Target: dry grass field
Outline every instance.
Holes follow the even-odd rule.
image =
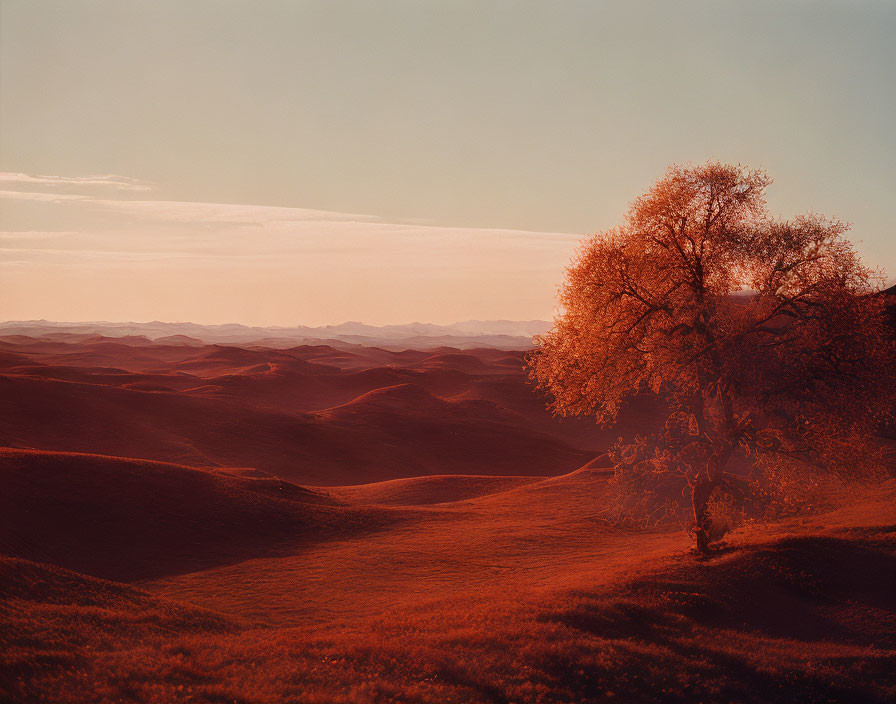
[[[710,559],[696,559],[680,525],[636,528],[614,520],[606,492],[613,473],[603,452],[612,436],[582,424],[552,420],[527,388],[517,354],[493,351],[388,353],[360,348],[285,350],[156,345],[147,341],[15,339],[2,341],[5,389],[0,406],[0,550],[3,554],[0,609],[0,699],[12,702],[208,702],[258,704],[273,702],[887,702],[896,690],[896,482],[858,488],[817,504],[811,514],[740,526]],[[650,424],[650,406],[628,409],[632,429]]]

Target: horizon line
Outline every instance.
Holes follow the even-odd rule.
[[[275,324],[265,325],[256,325],[236,322],[218,323],[200,323],[188,320],[178,321],[168,321],[155,319],[148,321],[124,320],[51,320],[43,319],[11,319],[0,321],[0,326],[12,324],[42,324],[79,325],[101,324],[112,325],[150,325],[154,324],[171,325],[193,325],[206,327],[241,326],[239,327],[270,329],[274,328],[283,329],[305,328],[314,329],[337,327],[353,324],[379,328],[388,327],[398,327],[416,325],[429,325],[435,327],[446,327],[466,323],[551,323],[551,320],[540,318],[524,319],[502,318],[483,319],[473,318],[462,320],[456,320],[450,323],[435,323],[416,320],[411,322],[375,324],[356,320],[349,320],[339,323],[333,323],[322,325],[307,325],[299,323],[292,325]]]

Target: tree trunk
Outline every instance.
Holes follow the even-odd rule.
[[[714,490],[720,486],[725,486],[729,483],[724,478],[724,468],[734,451],[734,444],[724,439],[714,450],[708,460],[705,473],[701,474],[692,486],[692,502],[694,518],[693,528],[698,552],[704,554],[710,553],[710,545],[708,505]]]
[[[709,540],[709,526],[708,505],[710,497],[716,485],[715,481],[706,476],[702,476],[692,485],[692,502],[694,519],[693,530],[695,536],[697,551],[702,554],[710,553]]]

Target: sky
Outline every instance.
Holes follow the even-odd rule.
[[[630,203],[674,163],[713,159],[765,168],[774,179],[768,205],[781,218],[812,210],[853,223],[851,234],[866,262],[896,275],[896,244],[890,212],[896,187],[896,3],[885,1],[622,2],[276,1],[0,0],[0,319],[232,322],[260,325],[321,325],[353,320],[374,324],[492,319],[548,319],[555,311],[555,292],[580,237],[618,224]]]

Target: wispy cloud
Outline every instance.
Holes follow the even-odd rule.
[[[65,201],[91,201],[96,200],[89,196],[85,195],[27,191],[7,190],[0,190],[0,200],[13,200],[36,201],[50,202]]]
[[[0,185],[7,186],[14,184],[50,186],[64,188],[79,187],[109,187],[121,191],[144,192],[152,190],[151,184],[132,178],[114,174],[81,176],[33,175],[15,172],[0,172]]]
[[[153,220],[172,223],[193,224],[201,223],[212,224],[251,225],[260,226],[296,223],[357,222],[373,223],[381,221],[377,216],[301,208],[266,206],[250,204],[229,204],[183,201],[137,200],[112,200],[90,199],[94,206],[148,220]]]
[[[321,321],[355,318],[374,320],[426,318],[529,318],[549,316],[556,284],[579,238],[576,234],[444,226],[388,221],[376,216],[301,208],[148,199],[124,177],[26,177],[4,174],[0,179],[4,231],[0,233],[0,268],[11,296],[5,306],[0,300],[0,318],[61,317],[59,311],[77,308],[81,317],[193,317],[200,319],[219,314],[225,318]]]
[[[493,228],[456,227],[386,221],[378,216],[303,208],[185,201],[109,199],[79,194],[63,194],[28,191],[0,190],[0,201],[33,201],[38,211],[46,204],[43,213],[52,213],[70,228],[92,238],[115,231],[119,246],[127,246],[128,235],[135,246],[142,249],[147,243],[161,251],[174,242],[179,250],[230,251],[241,254],[261,251],[304,252],[314,249],[326,252],[360,248],[380,248],[380,256],[395,257],[404,248],[437,250],[450,249],[473,254],[478,251],[515,247],[537,250],[566,247],[579,239],[580,235]],[[30,210],[23,218],[28,229],[37,232],[44,228],[32,226]],[[390,245],[400,245],[399,249],[390,249]]]
[[[53,239],[68,236],[76,236],[81,233],[77,231],[35,231],[22,231],[0,232],[0,242],[7,241],[19,241],[26,242],[34,240],[38,240]]]

